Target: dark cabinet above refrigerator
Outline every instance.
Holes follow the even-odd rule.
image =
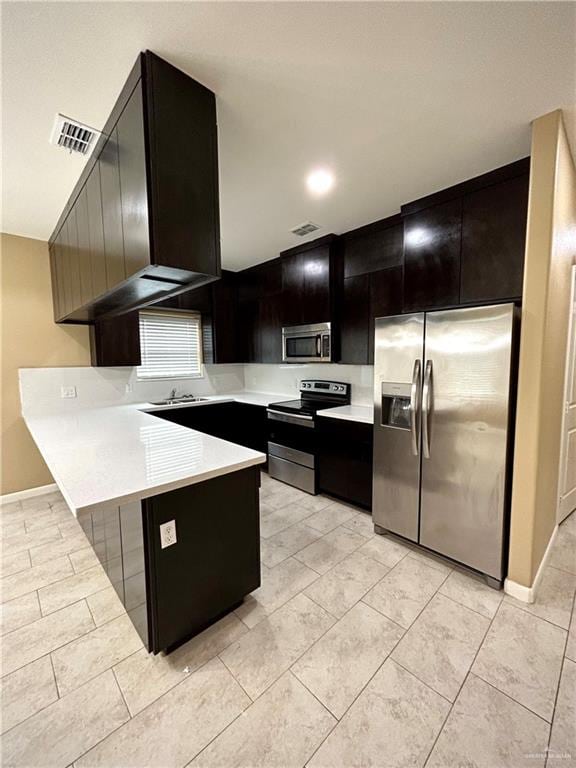
[[[216,107],[214,93],[148,50],[140,55],[112,111],[97,145],[70,198],[50,239],[50,248],[55,318],[57,322],[93,323],[97,319],[125,313],[220,278],[220,249]]]

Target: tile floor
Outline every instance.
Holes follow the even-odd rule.
[[[510,768],[576,763],[576,633],[573,607],[576,588],[576,517],[562,524],[537,603],[525,605],[395,540],[374,535],[369,515],[324,497],[311,497],[262,475],[262,586],[238,609],[167,657],[148,655],[74,519],[57,493],[4,506],[0,516],[2,529],[1,614],[2,670],[2,762],[4,766],[183,768],[275,767],[402,766]]]

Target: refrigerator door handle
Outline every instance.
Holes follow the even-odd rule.
[[[430,458],[430,421],[432,397],[432,383],[433,365],[431,360],[427,360],[425,368],[422,399],[422,424],[423,446],[423,454],[426,459]]]
[[[418,456],[419,452],[420,430],[420,410],[421,404],[420,400],[421,384],[421,362],[418,358],[414,363],[413,373],[410,394],[410,421],[412,454]]]

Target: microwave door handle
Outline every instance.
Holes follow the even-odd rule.
[[[433,365],[431,360],[427,360],[425,368],[422,401],[422,422],[423,444],[423,453],[425,458],[430,459],[430,420],[432,405],[432,387]]]
[[[412,454],[417,457],[419,453],[420,427],[421,416],[420,412],[421,406],[420,398],[421,384],[421,363],[418,358],[414,363],[413,373],[410,394],[410,419],[411,441]]]
[[[321,338],[322,340],[321,334],[316,335],[316,355],[317,357],[321,357],[322,351],[322,343]]]

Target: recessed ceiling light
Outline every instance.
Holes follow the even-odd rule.
[[[315,196],[322,196],[328,193],[333,188],[335,181],[333,173],[327,169],[319,168],[309,173],[306,179],[306,183],[309,193]]]

